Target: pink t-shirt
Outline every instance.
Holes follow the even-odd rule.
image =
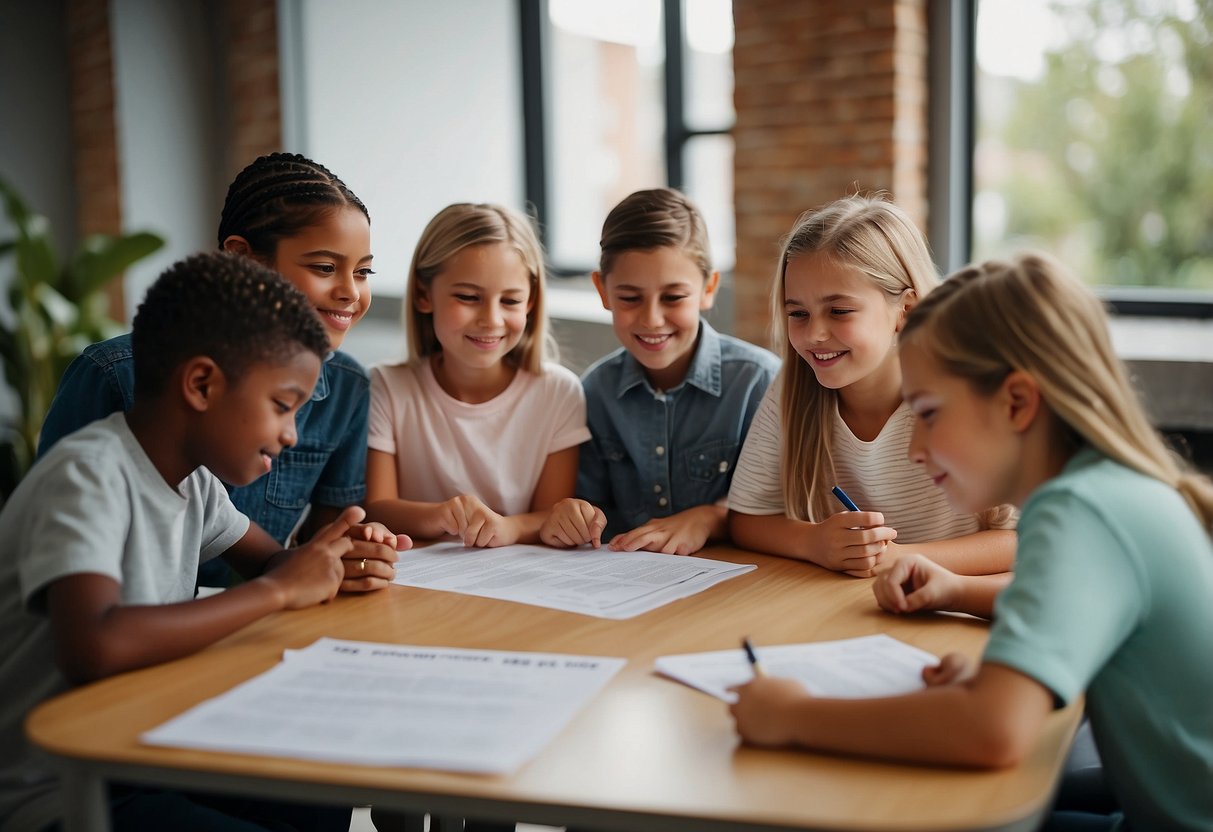
[[[542,376],[520,370],[506,390],[488,402],[471,404],[454,399],[439,386],[428,361],[417,366],[405,364],[372,366],[368,447],[396,456],[398,493],[401,499],[437,503],[464,493],[474,495],[495,511],[506,516],[527,513],[547,456],[589,440],[585,401],[579,378],[561,365],[546,363]]]

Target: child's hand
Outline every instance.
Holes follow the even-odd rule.
[[[586,501],[574,498],[565,498],[556,503],[550,510],[539,531],[540,541],[547,545],[555,547],[574,547],[589,543],[595,548],[599,548],[601,544],[601,535],[607,523],[604,513],[598,508]]]
[[[653,519],[630,531],[613,537],[607,546],[613,551],[633,551],[644,550],[680,555],[690,555],[702,549],[709,539],[717,519],[712,506],[702,506],[683,511],[667,517]]]
[[[805,688],[797,681],[785,678],[759,676],[747,684],[732,689],[739,699],[729,706],[737,732],[746,743],[765,746],[780,746],[792,743],[794,739],[792,712],[796,703],[805,700],[809,695]]]
[[[411,548],[413,541],[406,535],[395,535],[380,523],[354,525],[346,534],[353,543],[352,550],[343,557],[345,574],[341,587],[343,592],[364,592],[382,588],[390,584],[395,575],[394,565],[399,558],[397,552]]]
[[[944,656],[939,665],[924,668],[922,673],[923,679],[927,686],[932,687],[965,682],[974,677],[976,673],[976,665],[960,653],[951,653]]]
[[[835,514],[823,521],[813,525],[813,538],[810,542],[809,560],[821,566],[857,577],[871,577],[883,557],[886,544],[897,537],[896,530],[883,525],[884,519],[882,513],[867,511],[853,512],[848,511]]]
[[[511,518],[504,517],[488,507],[478,498],[472,495],[461,495],[439,504],[439,523],[444,532],[461,538],[464,545],[470,547],[494,547],[511,545],[517,542],[519,533]]]
[[[954,609],[962,580],[950,571],[920,554],[907,554],[897,558],[890,568],[878,575],[872,586],[877,602],[884,610],[894,613],[909,613],[926,610]]]
[[[283,558],[274,560],[270,569],[260,578],[271,583],[283,594],[284,609],[299,609],[331,600],[338,592],[345,574],[343,557],[353,549],[355,542],[345,535],[366,515],[361,507],[352,506],[345,509],[336,520],[322,528],[307,544],[288,551]]]

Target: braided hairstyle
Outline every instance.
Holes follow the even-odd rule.
[[[288,360],[300,351],[310,351],[322,360],[329,350],[328,336],[305,296],[286,279],[251,258],[221,252],[203,252],[174,263],[151,285],[134,318],[132,332],[136,397],[162,394],[175,369],[190,358],[203,355],[211,358],[234,383],[254,364]]]
[[[325,167],[301,155],[279,152],[259,157],[240,172],[229,187],[218,227],[218,242],[220,249],[230,236],[240,236],[247,241],[253,255],[268,260],[273,260],[280,240],[293,236],[335,210],[348,206],[356,207],[370,222],[369,214],[363,202],[337,177]]]

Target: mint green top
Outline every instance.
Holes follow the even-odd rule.
[[[1040,486],[1024,505],[1020,521],[1014,580],[996,601],[994,622],[984,660],[1013,668],[1045,685],[1063,705],[1086,691],[1086,707],[1107,777],[1124,810],[1124,820],[1135,830],[1213,830],[1213,541],[1176,490],[1113,461],[1089,448],[1075,454],[1060,475]]]

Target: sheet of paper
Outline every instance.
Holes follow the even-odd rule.
[[[624,659],[573,655],[453,649],[323,639],[302,650],[290,651],[276,667],[142,735],[147,744],[373,765],[420,767],[479,773],[508,773],[539,753],[626,663]]]
[[[868,698],[903,694],[924,688],[921,673],[924,667],[939,663],[936,656],[883,634],[835,641],[772,646],[755,646],[757,658],[768,675],[793,678],[801,682],[813,695],[835,698]],[[727,689],[753,679],[752,669],[740,645],[737,649],[659,657],[654,669],[661,674],[728,702],[736,700]]]
[[[455,543],[445,543],[403,553],[396,567],[395,584],[501,599],[611,619],[627,619],[701,591],[723,581],[757,568],[753,565],[728,563],[701,558],[645,552],[617,552],[587,549],[564,550],[540,546],[522,545],[488,549],[467,548]]]

